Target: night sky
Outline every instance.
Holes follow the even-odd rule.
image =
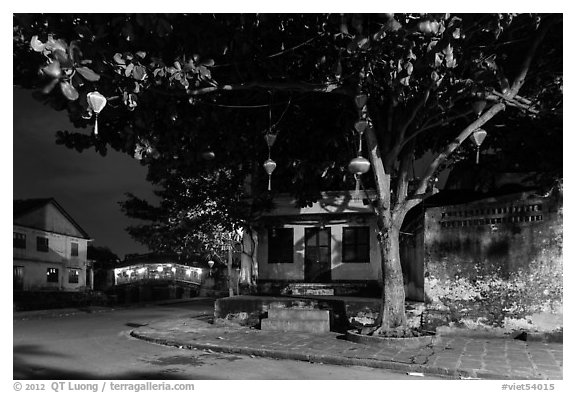
[[[124,193],[129,192],[144,198],[153,198],[152,187],[145,179],[146,169],[136,160],[127,155],[111,150],[104,158],[92,149],[80,153],[55,143],[55,135],[58,130],[74,130],[65,112],[57,112],[32,98],[31,91],[13,88],[13,198],[17,199],[53,197],[94,240],[93,245],[108,247],[122,259],[125,254],[148,252],[147,248],[132,239],[124,229],[139,222],[128,218],[121,211],[118,202],[124,200]],[[81,132],[92,132],[88,128]]]

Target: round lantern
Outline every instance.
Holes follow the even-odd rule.
[[[357,133],[361,135],[363,134],[368,125],[368,122],[365,120],[360,120],[355,123],[354,127]]]
[[[352,173],[356,175],[360,175],[366,173],[370,168],[370,164],[369,160],[361,156],[360,156],[353,158],[350,162],[348,166],[348,170]]]
[[[276,162],[269,158],[264,162],[263,166],[265,170],[268,175],[269,179],[268,186],[268,191],[272,190],[271,189],[271,176],[274,171],[276,167]]]
[[[103,95],[96,91],[87,94],[87,101],[90,108],[95,114],[95,118],[94,133],[96,136],[98,133],[98,115],[101,111],[106,105],[107,101]]]

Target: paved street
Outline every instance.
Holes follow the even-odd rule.
[[[204,319],[213,312],[213,301],[199,299],[191,302],[152,306],[93,313],[78,313],[61,317],[33,316],[28,319],[13,318],[13,379],[147,379],[187,379],[191,380],[206,379],[401,379],[423,379],[381,369],[355,366],[348,367],[289,360],[276,360],[242,355],[217,353],[209,351],[180,349],[153,344],[130,337],[129,332],[137,327],[172,318],[194,318]]]

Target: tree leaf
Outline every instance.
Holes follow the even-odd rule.
[[[121,54],[120,53],[116,53],[113,57],[114,61],[119,64],[124,65],[126,64],[125,60],[123,59]]]
[[[125,75],[126,77],[130,76],[134,67],[134,64],[130,63],[126,68],[125,71]]]
[[[143,66],[139,65],[135,65],[133,70],[132,75],[134,79],[139,80],[143,80],[146,76],[146,70]]]
[[[61,75],[61,69],[60,64],[58,61],[54,61],[48,65],[41,70],[47,75],[53,78],[59,78]]]
[[[214,66],[215,62],[213,59],[206,59],[208,60],[204,60],[199,64],[206,67],[210,67]]]
[[[72,84],[67,81],[63,81],[61,82],[60,83],[60,87],[62,92],[66,98],[72,101],[74,101],[78,99],[79,95],[78,91],[72,85]]]
[[[87,80],[90,81],[97,81],[100,79],[100,75],[96,73],[91,69],[87,67],[77,67],[76,70],[83,77]]]
[[[31,39],[30,44],[32,49],[37,52],[42,52],[45,48],[45,44],[44,44],[39,40],[37,35],[34,35]]]

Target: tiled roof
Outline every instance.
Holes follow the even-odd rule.
[[[84,229],[78,224],[74,220],[56,201],[54,198],[40,198],[36,199],[13,200],[13,218],[14,220],[23,215],[27,213],[31,212],[44,206],[51,203],[69,220],[71,224],[75,226],[85,239],[90,239],[90,237]]]

